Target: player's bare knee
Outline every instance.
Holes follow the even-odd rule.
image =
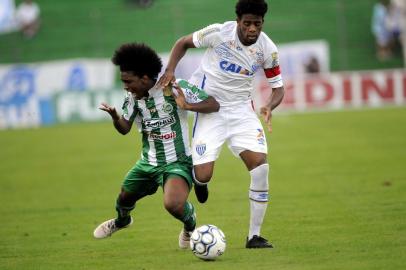
[[[267,163],[267,155],[263,153],[258,153],[250,151],[249,152],[248,150],[241,153],[240,156],[249,171],[253,170],[258,167],[262,165]]]
[[[197,180],[197,181],[202,183],[206,183],[210,181],[212,177],[212,174],[211,173],[207,173],[203,172],[201,173],[196,173],[194,176],[195,180]]]
[[[164,206],[167,211],[173,215],[177,216],[182,214],[183,213],[184,203],[179,200],[169,200],[164,202]]]
[[[204,164],[202,165],[200,165],[194,166],[193,173],[194,180],[201,183],[207,183],[211,180],[213,173],[213,167],[211,166],[207,166]]]
[[[117,200],[120,204],[121,205],[128,205],[133,203],[134,201],[134,199],[131,193],[129,193],[122,189],[118,197],[118,200]]]

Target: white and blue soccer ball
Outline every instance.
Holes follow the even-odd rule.
[[[201,259],[206,260],[214,260],[225,252],[226,246],[226,241],[224,233],[215,225],[202,225],[194,230],[191,236],[190,245],[191,249],[196,256]]]

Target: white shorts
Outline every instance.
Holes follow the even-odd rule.
[[[228,146],[235,156],[239,156],[239,154],[245,150],[267,154],[267,144],[265,134],[261,123],[250,102],[232,106],[220,107],[220,112],[206,114],[202,113],[196,114],[193,130],[192,149],[193,164],[196,165],[214,161],[218,158],[223,144],[227,141]]]

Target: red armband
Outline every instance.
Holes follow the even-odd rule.
[[[280,69],[280,67],[278,66],[274,66],[276,67],[265,69],[264,70],[265,74],[267,78],[272,78],[281,74]]]

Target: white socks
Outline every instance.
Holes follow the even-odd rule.
[[[255,235],[260,235],[260,231],[266,211],[268,203],[268,182],[269,164],[263,164],[250,171],[251,181],[249,193],[250,203],[250,223],[249,230],[248,239],[250,239]]]

